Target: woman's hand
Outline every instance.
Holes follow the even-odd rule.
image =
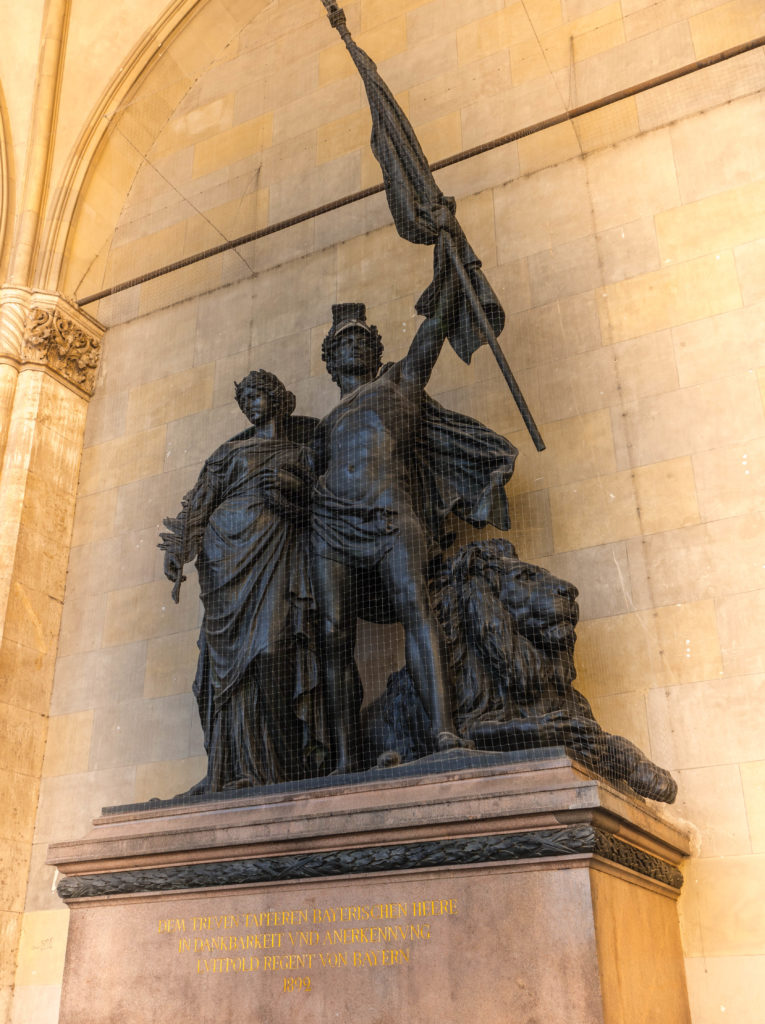
[[[270,469],[265,470],[260,481],[266,504],[276,513],[286,518],[297,520],[303,520],[310,512],[310,500],[311,482],[305,477],[289,469],[282,468],[278,470]]]
[[[175,551],[166,550],[164,557],[164,575],[172,582],[177,582],[182,572],[182,564],[178,555]]]

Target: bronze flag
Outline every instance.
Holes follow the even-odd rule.
[[[410,122],[380,75],[374,62],[354,41],[347,27],[344,13],[334,0],[322,0],[332,25],[341,36],[361,76],[366,92],[372,118],[371,148],[381,168],[389,207],[398,233],[410,242],[434,246],[434,279],[416,303],[417,312],[428,317],[435,313],[440,292],[448,278],[455,298],[448,320],[448,338],[456,353],[468,364],[480,345],[488,344],[495,355],[537,449],[544,450],[544,443],[497,340],[505,325],[504,309],[481,269],[481,262],[470,245],[455,216],[456,204],[454,198],[445,196],[438,186]]]

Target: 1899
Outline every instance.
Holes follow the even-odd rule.
[[[294,978],[286,977],[283,980],[283,992],[286,993],[302,991],[307,992],[311,991],[311,977]]]

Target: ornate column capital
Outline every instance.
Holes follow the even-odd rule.
[[[101,352],[101,341],[105,328],[94,319],[56,293],[33,292],[27,314],[22,339],[22,364],[35,364],[44,366],[55,375],[84,393],[88,398],[92,396]]]
[[[99,322],[57,293],[47,292],[15,286],[7,286],[0,289],[0,359],[16,364],[19,368],[34,366],[44,369],[89,399],[93,394],[101,350],[101,340],[105,329]]]

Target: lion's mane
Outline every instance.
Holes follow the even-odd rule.
[[[528,713],[532,708],[538,713],[564,701],[574,679],[572,658],[575,618],[569,620],[571,642],[561,647],[559,625],[530,625],[528,616],[520,618],[502,602],[503,574],[509,561],[518,562],[514,547],[508,540],[494,539],[468,543],[446,562],[436,582],[434,606],[446,638],[456,698],[455,715],[460,726],[488,714]]]

